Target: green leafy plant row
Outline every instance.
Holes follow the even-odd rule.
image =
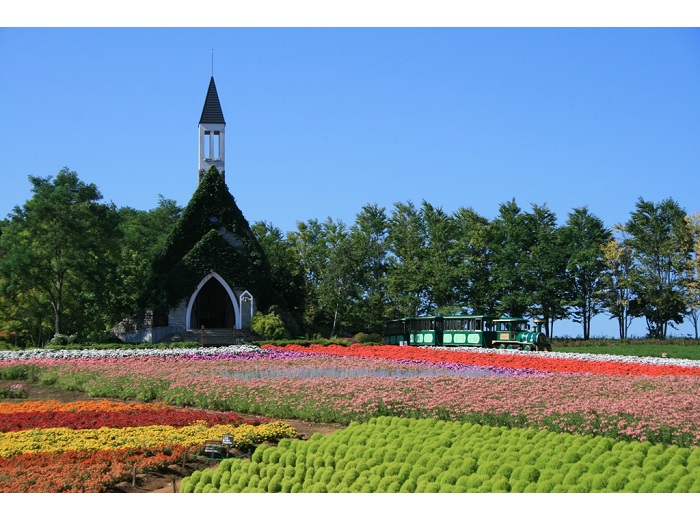
[[[572,343],[568,345],[561,346],[556,342],[552,342],[557,352],[568,353],[584,353],[589,354],[627,356],[634,357],[665,357],[677,359],[683,359],[696,360],[700,359],[700,343],[696,340],[681,340],[675,343],[670,343],[665,340],[654,342],[645,339],[646,343],[627,344],[619,341],[615,344],[603,342],[599,345],[589,344],[585,344],[577,345]]]
[[[182,342],[160,343],[127,343],[123,342],[117,343],[106,343],[94,344],[90,343],[84,344],[73,344],[57,345],[49,344],[43,349],[50,350],[108,350],[131,349],[164,349],[187,348],[197,348],[201,347],[201,343],[194,341],[186,341]],[[16,349],[15,350],[20,351],[23,349]]]
[[[662,346],[671,347],[700,347],[700,340],[694,338],[684,337],[671,337],[663,339],[643,338],[630,338],[626,339],[612,338],[592,338],[585,340],[580,338],[564,337],[553,337],[552,342],[558,348],[577,348],[600,347],[620,347],[624,348],[653,346],[654,347]]]
[[[353,423],[345,429],[328,436],[314,435],[307,441],[284,439],[276,446],[260,445],[249,460],[229,459],[222,461],[217,468],[194,472],[181,483],[181,492],[357,492],[361,493],[374,492],[547,492],[700,492],[700,450],[673,446],[652,445],[647,442],[619,442],[603,437],[587,437],[543,431],[516,429],[430,419],[413,419],[381,416],[364,423]]]

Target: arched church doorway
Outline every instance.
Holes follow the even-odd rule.
[[[192,305],[190,321],[190,326],[198,328],[203,326],[207,328],[233,328],[235,324],[235,311],[231,300],[227,291],[217,278],[209,278],[199,290],[195,299]]]

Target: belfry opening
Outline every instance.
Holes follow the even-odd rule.
[[[192,305],[190,316],[190,327],[194,328],[221,329],[227,328],[233,329],[235,325],[235,310],[228,292],[217,278],[209,278],[197,292]]]

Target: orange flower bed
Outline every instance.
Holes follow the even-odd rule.
[[[0,492],[9,493],[19,493],[94,492],[104,492],[120,481],[128,480],[134,471],[139,472],[161,468],[180,461],[184,454],[193,451],[198,447],[172,446],[168,448],[155,449],[75,450],[58,453],[43,452],[5,457],[0,457]]]
[[[169,405],[162,403],[148,403],[124,402],[100,400],[90,401],[78,401],[65,403],[53,400],[48,400],[44,401],[29,401],[18,403],[0,403],[0,415],[5,414],[28,412],[79,412],[86,411],[90,412],[94,411],[107,412],[121,412],[127,410],[161,410],[164,408],[169,408]]]

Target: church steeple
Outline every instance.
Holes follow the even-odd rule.
[[[224,152],[225,122],[213,76],[212,75],[209,85],[204,105],[199,123],[199,162],[198,169],[200,182],[204,175],[212,165],[216,167],[223,179],[225,174]]]

